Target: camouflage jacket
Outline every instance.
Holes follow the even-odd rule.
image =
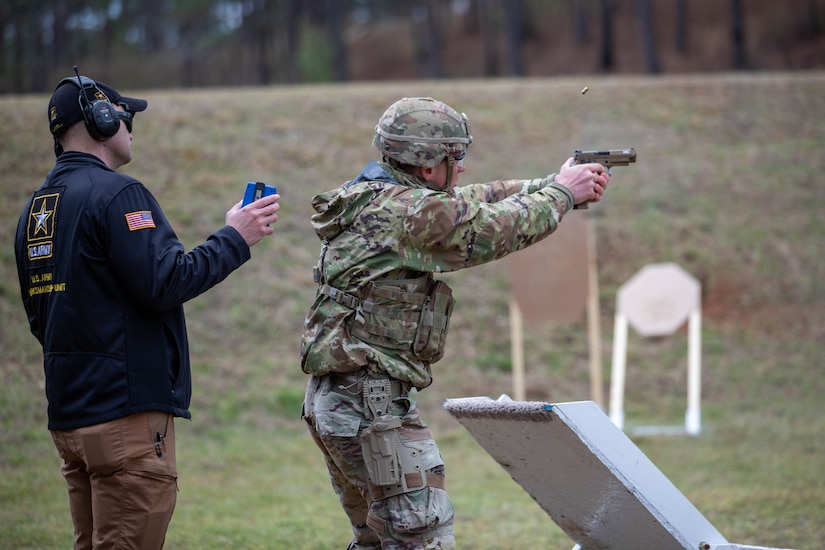
[[[448,272],[493,261],[537,242],[555,230],[563,215],[573,207],[573,194],[555,181],[555,174],[540,179],[496,181],[435,191],[426,187],[423,180],[392,168],[386,163],[369,162],[360,175],[339,188],[315,196],[311,202],[316,212],[310,220],[323,245],[319,267],[323,281],[341,291],[355,295],[371,282],[383,279],[411,279],[429,273]],[[429,363],[419,360],[403,350],[389,349],[367,344],[352,335],[350,328],[358,313],[319,291],[306,317],[301,344],[302,370],[308,374],[318,375],[353,372],[365,368],[372,373],[388,375],[422,389],[433,382]]]

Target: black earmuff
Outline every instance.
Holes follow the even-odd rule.
[[[78,100],[81,108],[85,125],[90,135],[98,141],[103,141],[115,135],[120,127],[120,118],[115,114],[115,110],[105,94],[100,90],[92,79],[79,75],[75,66],[76,77],[65,77],[58,85],[58,87],[66,82],[70,82],[79,87],[79,96]],[[85,92],[90,89],[94,91],[94,100],[90,101]]]

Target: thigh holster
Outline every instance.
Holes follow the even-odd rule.
[[[367,379],[364,383],[363,391],[365,404],[365,409],[372,418],[372,425],[362,432],[361,440],[362,452],[369,477],[370,495],[373,500],[380,500],[392,496],[417,490],[427,486],[444,488],[443,477],[424,471],[423,461],[417,448],[405,444],[401,436],[402,424],[401,418],[391,415],[388,409],[393,397],[392,382],[388,379]]]

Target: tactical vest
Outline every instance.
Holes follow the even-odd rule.
[[[323,273],[323,257],[327,247],[325,242],[315,273],[315,281],[319,284],[318,293],[328,296],[338,303],[354,310],[356,314],[349,323],[348,329],[351,335],[369,344],[411,354],[414,359],[433,364],[442,358],[454,302],[451,289],[445,282],[434,279],[431,272],[414,278],[398,279],[382,279],[370,282],[355,293],[347,293],[326,283]]]

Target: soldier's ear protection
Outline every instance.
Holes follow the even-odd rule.
[[[79,87],[78,101],[82,112],[84,122],[88,132],[95,140],[102,141],[115,135],[120,127],[120,118],[115,114],[115,110],[105,93],[98,88],[93,79],[79,75],[77,66],[74,66],[76,77],[67,77],[60,81],[58,87],[64,83],[70,82]],[[94,100],[90,101],[87,95],[86,90],[94,90]]]

